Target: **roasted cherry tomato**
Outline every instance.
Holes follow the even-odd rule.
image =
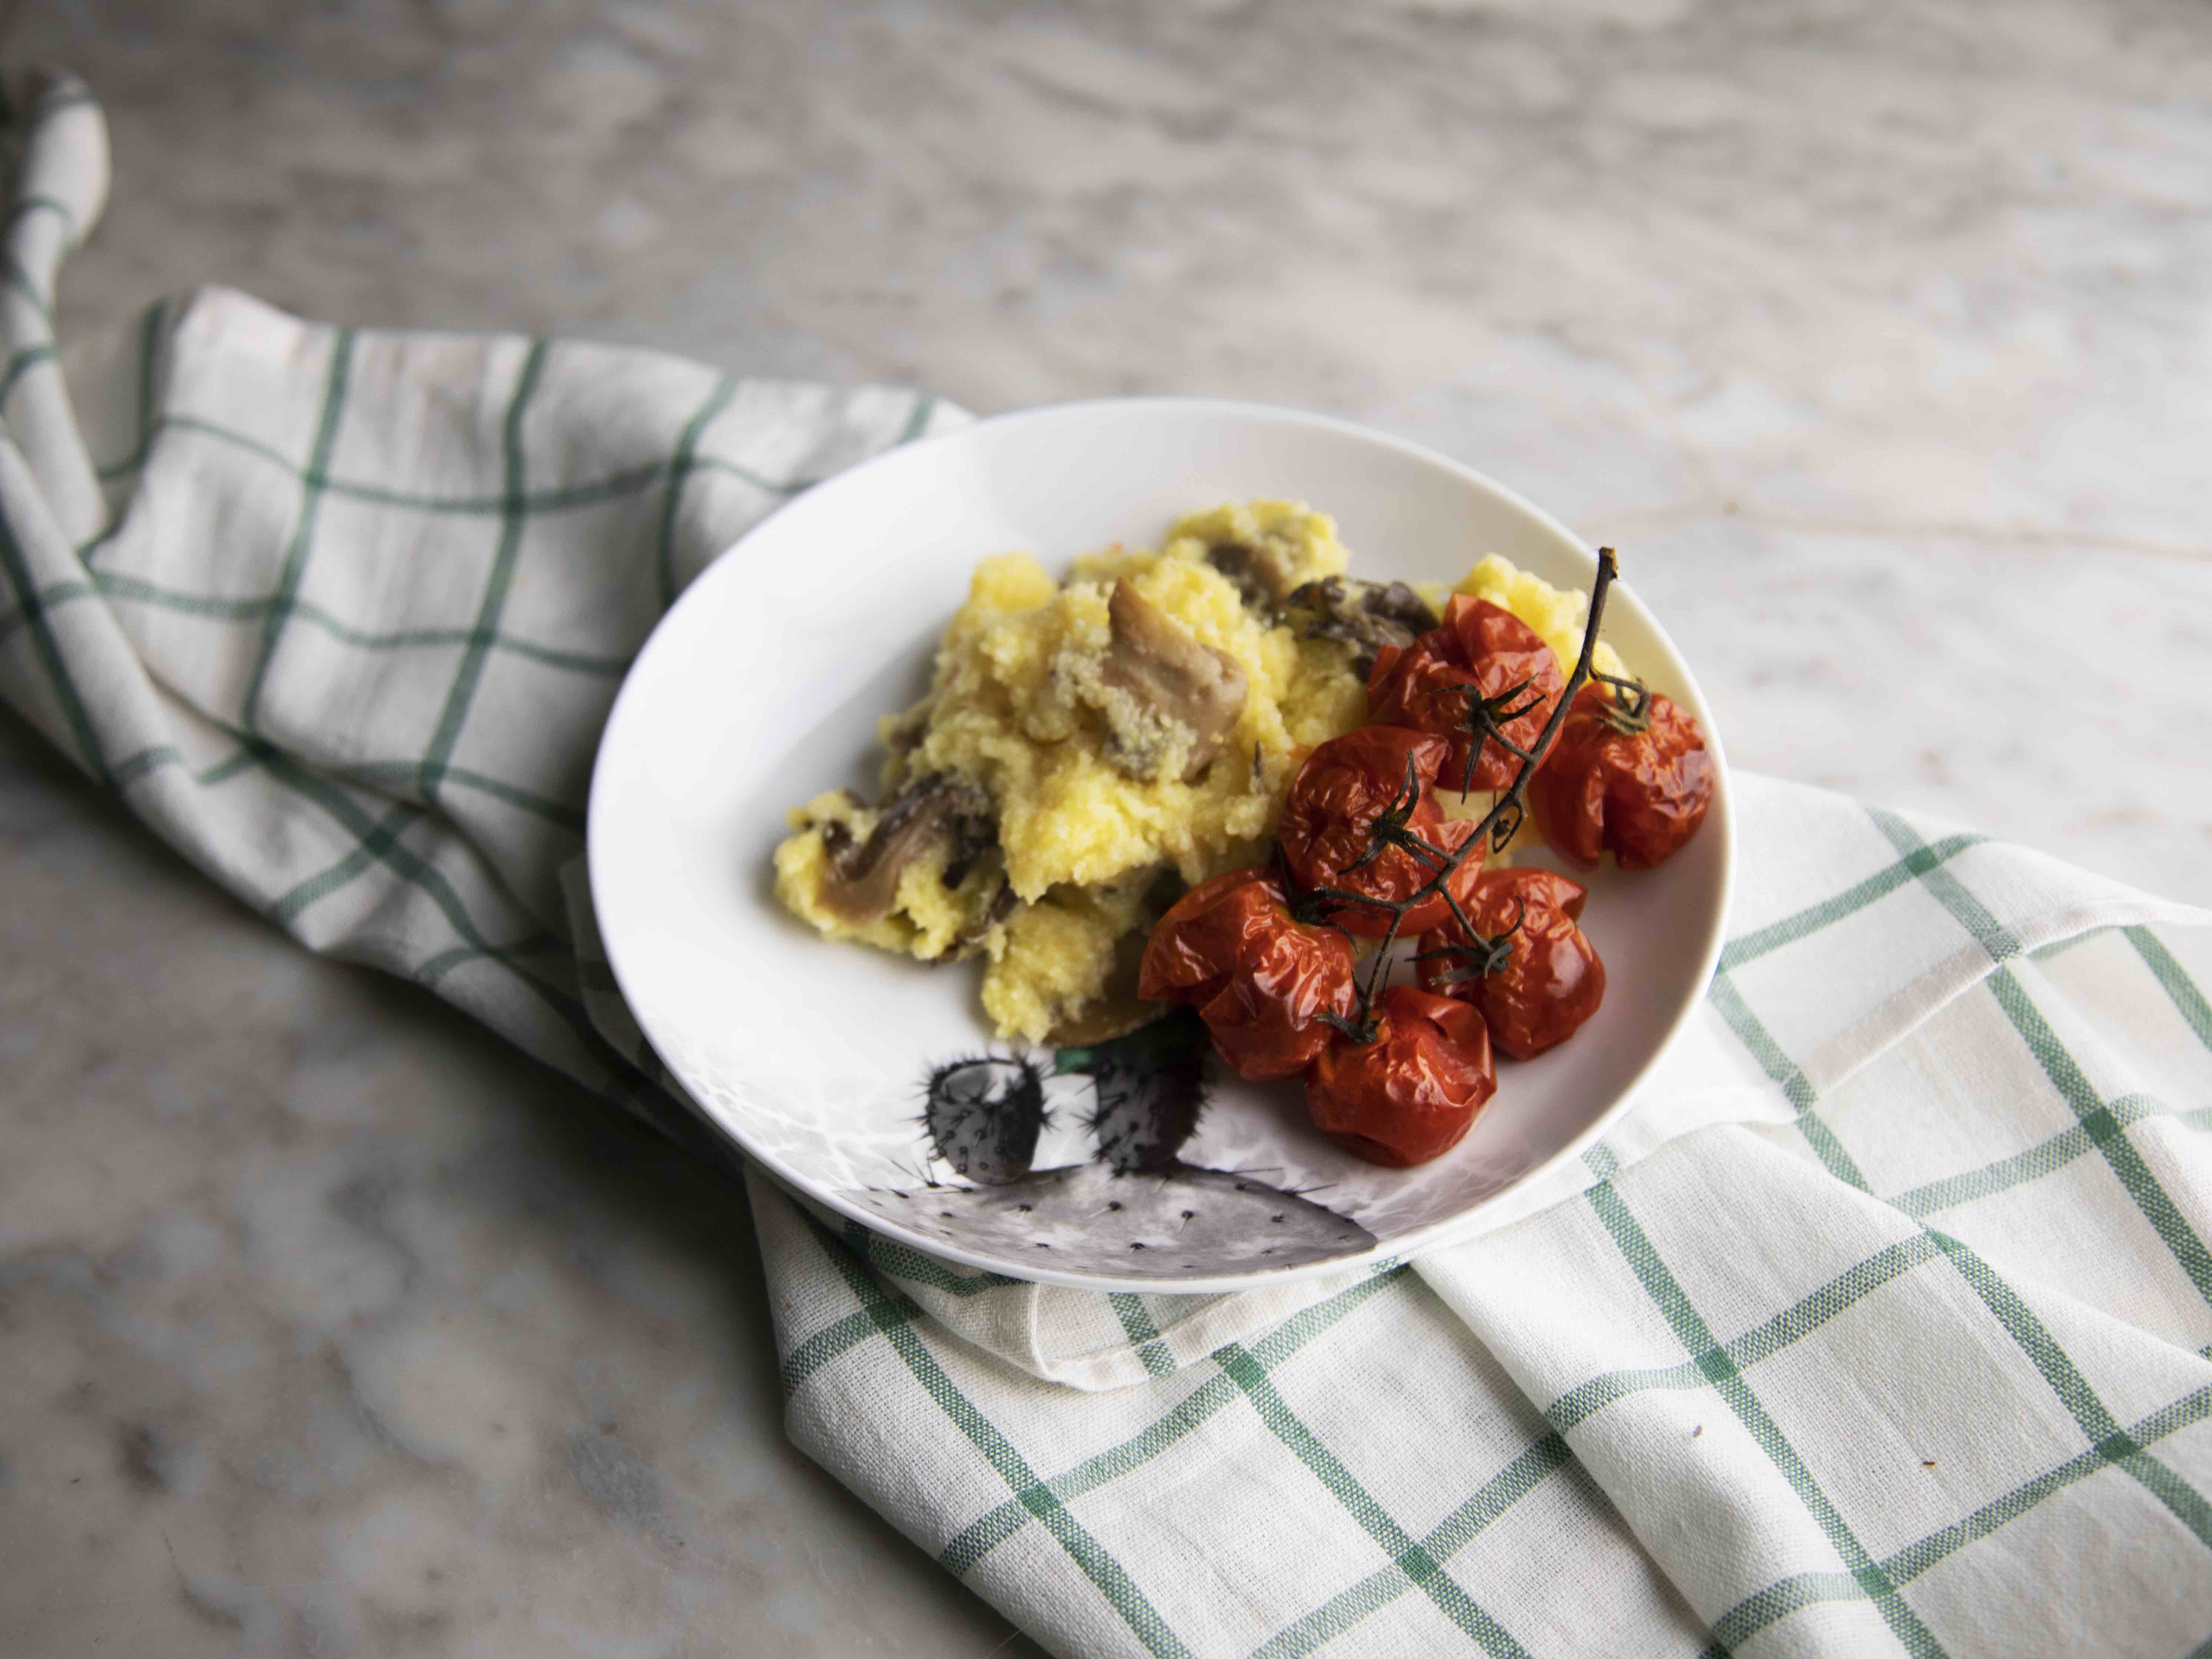
[[[1337,1033],[1308,1073],[1307,1103],[1315,1125],[1347,1151],[1374,1163],[1402,1169],[1439,1157],[1459,1141],[1497,1087],[1489,1035],[1482,1017],[1471,1005],[1401,984],[1384,991],[1376,1010],[1378,1036],[1364,1045]]]
[[[1709,807],[1715,783],[1710,758],[1696,722],[1664,696],[1644,691],[1644,708],[1636,715],[1598,682],[1583,685],[1563,722],[1553,750],[1530,782],[1527,798],[1539,828],[1549,844],[1566,857],[1590,866],[1608,848],[1622,868],[1647,869],[1664,861],[1695,834]]]
[[[1280,883],[1266,870],[1245,867],[1213,878],[1183,896],[1153,928],[1141,964],[1139,994],[1142,998],[1186,1002],[1198,1008],[1225,1061],[1242,1076],[1256,1080],[1288,1077],[1304,1070],[1326,1047],[1333,1030],[1319,1018],[1324,1012],[1347,1018],[1356,1008],[1355,957],[1350,943],[1334,930],[1303,926],[1291,919]]]
[[[1565,876],[1539,868],[1487,871],[1475,877],[1461,904],[1481,939],[1471,941],[1454,918],[1422,939],[1415,965],[1422,985],[1433,993],[1468,1001],[1482,1013],[1495,1046],[1514,1059],[1527,1060],[1570,1037],[1600,1007],[1606,983],[1602,962],[1577,923],[1586,898],[1586,888]]]
[[[1452,750],[1439,775],[1441,787],[1455,791],[1507,787],[1521,764],[1517,757],[1470,724],[1470,710],[1478,702],[1489,701],[1498,711],[1523,711],[1498,726],[1510,742],[1531,751],[1565,686],[1554,653],[1534,630],[1511,612],[1487,601],[1455,594],[1448,605],[1443,623],[1403,649],[1385,646],[1378,653],[1366,688],[1371,720],[1446,735]]]
[[[1437,847],[1440,820],[1431,787],[1449,749],[1445,738],[1401,727],[1370,726],[1324,742],[1308,757],[1293,783],[1277,832],[1289,869],[1302,889],[1329,888],[1391,902],[1405,900],[1436,874],[1436,866],[1407,848],[1377,838],[1392,823]],[[1346,900],[1328,907],[1328,921],[1362,937],[1382,937],[1390,929],[1389,912]],[[1439,894],[1409,913],[1400,931],[1408,938],[1431,927],[1447,909]]]

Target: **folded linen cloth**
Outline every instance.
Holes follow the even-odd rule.
[[[1045,1644],[1061,1654],[1261,1652],[2184,1654],[2212,1632],[2212,1039],[2207,917],[2018,848],[1766,779],[1737,778],[1743,844],[1732,939],[1703,1017],[1603,1145],[1497,1206],[1481,1237],[1384,1270],[1236,1297],[1093,1296],[957,1270],[817,1214],[749,1173],[795,1441]],[[627,661],[687,580],[780,501],[843,465],[966,418],[912,392],[748,380],[658,354],[562,341],[343,329],[298,321],[236,293],[208,289],[58,361],[50,319],[59,264],[96,219],[107,178],[103,125],[83,87],[61,77],[30,108],[0,275],[0,696],[200,867],[310,947],[406,975],[671,1134],[709,1140],[627,1017],[597,949],[580,858],[584,790],[601,722]]]

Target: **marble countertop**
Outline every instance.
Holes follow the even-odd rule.
[[[2171,895],[2212,903],[2212,781],[2197,732],[2212,691],[2212,13],[2185,0],[2000,0],[1891,9],[1653,0],[1393,0],[1369,6],[1170,0],[1119,5],[450,1],[312,7],[91,0],[0,9],[0,56],[76,68],[107,104],[118,173],[106,224],[64,276],[63,337],[122,321],[155,295],[220,280],[307,314],[359,322],[526,327],[656,344],[757,372],[913,380],[978,410],[1128,390],[1252,396],[1368,420],[1464,457],[1606,542],[1697,665],[1736,763],[1972,823]],[[625,1127],[411,989],[305,957],[168,854],[9,720],[0,729],[0,1621],[19,1652],[1023,1654],[1028,1644],[784,1442],[763,1294],[741,1191]]]

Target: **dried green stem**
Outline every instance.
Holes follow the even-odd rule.
[[[1649,726],[1650,691],[1639,679],[1611,676],[1593,671],[1593,678],[1614,690],[1614,695],[1607,699],[1603,716],[1613,729],[1625,736],[1635,736]]]

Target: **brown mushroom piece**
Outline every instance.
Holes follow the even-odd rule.
[[[1224,542],[1209,546],[1206,556],[1207,562],[1226,577],[1237,589],[1243,604],[1267,617],[1273,617],[1281,607],[1292,589],[1291,572],[1280,547],[1264,538],[1256,545],[1242,542]]]
[[[949,955],[963,957],[984,948],[990,933],[1015,912],[1020,902],[1009,883],[1001,876],[988,903],[968,922],[958,935]]]
[[[884,806],[866,839],[857,842],[838,824],[825,826],[827,871],[819,891],[823,905],[845,921],[862,927],[884,918],[894,907],[901,878],[914,860],[944,840],[952,842],[953,857],[945,872],[948,884],[955,886],[995,836],[988,801],[980,787],[951,775],[940,773],[911,781]]]
[[[1340,640],[1353,647],[1352,669],[1364,678],[1369,673],[1382,646],[1409,647],[1417,637],[1439,625],[1440,617],[1420,595],[1403,582],[1372,583],[1337,575],[1304,584],[1290,595],[1286,605],[1292,612],[1307,614],[1306,636]]]
[[[1109,600],[1110,638],[1100,673],[1104,684],[1126,694],[1162,723],[1189,732],[1190,743],[1182,776],[1185,782],[1195,780],[1223,747],[1243,712],[1248,688],[1246,672],[1231,654],[1205,645],[1124,580],[1118,580]]]

